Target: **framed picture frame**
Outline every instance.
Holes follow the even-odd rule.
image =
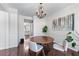
[[[53,19],[52,22],[52,29],[55,31],[74,31],[74,13],[69,15],[61,17],[60,17],[56,19]]]

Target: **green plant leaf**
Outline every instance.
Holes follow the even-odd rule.
[[[73,40],[74,39],[70,36],[67,36],[65,40],[69,41],[67,42],[72,42]]]
[[[72,33],[73,32],[69,32],[69,33],[66,34],[68,35]]]
[[[42,32],[46,33],[48,29],[47,25],[46,27],[45,25],[42,30]]]
[[[71,36],[67,36],[68,40],[69,39],[73,38]]]
[[[76,43],[74,41],[72,44],[72,47],[75,47],[76,45]]]

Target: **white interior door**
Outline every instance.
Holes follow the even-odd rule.
[[[17,20],[18,22],[17,14],[17,10],[15,9],[10,8],[9,10],[8,8],[8,16],[9,20],[8,18],[9,24],[9,48],[12,48],[17,47],[18,43],[18,26],[17,28],[18,23]]]
[[[8,32],[7,34],[8,30],[8,26],[7,28],[8,24],[8,21],[7,23],[8,17],[8,13],[3,11],[0,11],[0,50],[3,49],[9,48],[8,47],[8,42],[9,44],[8,36]]]
[[[18,37],[17,24],[17,13],[12,12],[12,13],[7,12],[3,11],[0,11],[0,51],[2,49],[6,49],[10,48],[17,47],[18,43]]]

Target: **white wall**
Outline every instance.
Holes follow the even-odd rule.
[[[0,5],[0,10],[4,10],[1,4]]]
[[[74,24],[75,28],[73,28],[77,31],[78,31],[79,34],[79,4],[75,4],[71,6],[69,6],[55,13],[51,16],[49,17],[47,22],[49,29],[48,34],[55,39],[55,41],[61,44],[62,42],[65,38],[68,31],[53,31],[52,28],[52,20],[56,18],[61,17],[74,13],[75,15],[75,26]],[[70,48],[70,45],[69,46]]]
[[[19,42],[21,38],[24,38],[24,19],[22,15],[19,15],[19,30],[18,28],[19,32]]]
[[[42,32],[42,28],[46,25],[46,19],[44,18],[45,19],[40,19],[36,16],[33,17],[34,23],[33,22],[34,26],[34,36],[40,36],[44,35],[42,36],[47,35]]]

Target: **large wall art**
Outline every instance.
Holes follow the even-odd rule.
[[[73,31],[74,29],[74,14],[72,14],[62,17],[60,17],[56,19],[53,19],[52,24],[52,29],[55,31]]]

